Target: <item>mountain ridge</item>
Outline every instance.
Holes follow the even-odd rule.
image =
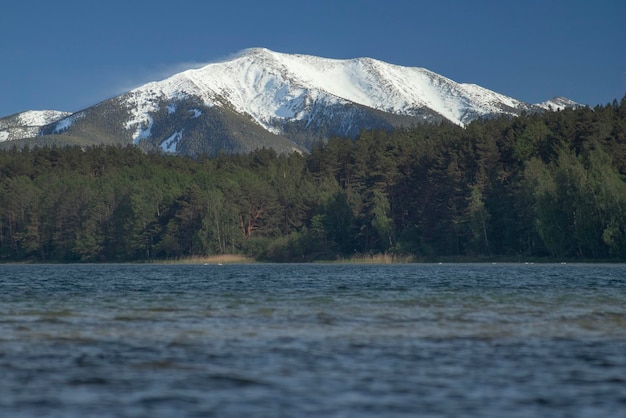
[[[151,82],[85,109],[38,126],[37,138],[67,136],[80,138],[90,143],[134,143],[145,149],[194,155],[203,153],[244,152],[263,147],[271,147],[280,152],[306,152],[315,142],[331,136],[356,136],[362,129],[385,129],[422,124],[448,122],[463,126],[478,118],[502,115],[513,116],[525,111],[543,111],[576,105],[567,99],[546,102],[540,105],[529,104],[473,84],[459,83],[424,68],[399,66],[370,58],[332,59],[300,54],[285,54],[262,48],[250,48],[226,60],[175,74],[163,80]],[[2,129],[4,117],[0,121],[0,138],[15,138]]]
[[[17,113],[6,117],[0,118],[0,142],[5,141],[9,141],[38,135],[41,127],[57,122],[71,115],[71,112],[67,112],[52,110],[31,110],[23,112]]]

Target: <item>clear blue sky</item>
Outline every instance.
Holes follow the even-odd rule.
[[[474,83],[533,104],[560,95],[588,105],[605,104],[626,95],[626,0],[427,0],[317,0],[313,1],[253,0],[170,0],[110,0],[94,2],[82,0],[4,0],[1,8],[0,33],[0,116],[32,109],[79,110],[146,82],[161,79],[187,67],[222,59],[245,48],[264,47],[280,52],[312,54],[330,58],[350,58],[367,56],[400,65],[423,67],[459,82]]]

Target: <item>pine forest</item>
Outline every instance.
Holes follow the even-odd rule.
[[[309,154],[279,154],[267,148],[249,154],[191,158],[157,153],[145,153],[132,146],[11,148],[0,151],[0,262],[145,262],[237,253],[264,262],[304,262],[387,256],[392,259],[417,261],[462,260],[626,261],[626,98],[607,105],[476,121],[463,128],[449,124],[382,131],[363,131],[357,139],[332,138],[315,146]]]

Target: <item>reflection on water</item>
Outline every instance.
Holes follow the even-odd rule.
[[[626,417],[626,265],[511,265],[403,265],[399,266],[285,265],[193,266],[105,265],[0,266],[0,415],[14,417],[199,416],[237,417],[452,416],[517,417],[557,416],[578,417]]]

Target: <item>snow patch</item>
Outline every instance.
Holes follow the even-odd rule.
[[[53,133],[57,134],[71,127],[74,122],[71,118],[67,118],[56,124],[55,129],[54,127]]]
[[[168,116],[170,114],[171,114],[175,113],[176,109],[176,105],[174,104],[169,104],[167,107]]]
[[[71,112],[66,112],[50,110],[44,110],[42,111],[28,111],[20,113],[17,117],[17,120],[20,125],[27,126],[35,126],[39,127],[50,124],[67,117],[71,115]]]
[[[136,145],[139,140],[150,137],[152,128],[154,121],[150,114],[158,111],[160,101],[165,98],[157,92],[151,89],[139,92],[135,90],[129,93],[127,99],[127,106],[131,113],[131,117],[127,122],[125,126],[126,130],[136,129],[132,135],[133,141]]]
[[[163,141],[160,146],[163,151],[169,153],[175,153],[178,143],[182,137],[183,131],[184,130],[179,130],[181,131],[176,132],[172,135]]]
[[[0,142],[3,142],[8,140],[9,138],[9,132],[5,131],[0,131]]]
[[[56,134],[60,133],[66,130],[72,126],[75,122],[85,116],[85,112],[79,112],[57,122],[52,133]]]
[[[196,118],[202,115],[202,112],[198,109],[191,109],[190,112],[194,114],[193,115],[192,118]]]
[[[144,119],[144,123],[137,125],[137,129],[134,135],[133,134],[133,138],[135,145],[139,140],[150,138],[151,134],[151,130],[153,126],[154,122],[153,118],[148,114],[146,114]]]

